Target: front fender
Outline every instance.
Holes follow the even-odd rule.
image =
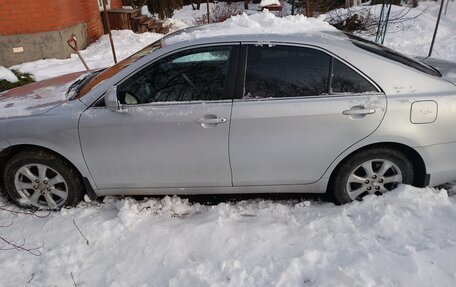
[[[9,147],[10,145],[8,141],[4,140],[0,140],[0,152],[5,149]]]

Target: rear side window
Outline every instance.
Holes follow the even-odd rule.
[[[316,49],[290,46],[248,46],[247,63],[245,81],[244,99],[283,98],[295,97],[316,96],[346,93],[357,94],[355,93],[378,92],[377,88],[355,71],[340,61],[326,53]]]
[[[330,56],[320,51],[312,49],[288,46],[248,46],[248,52],[245,83],[245,91],[244,98],[273,98],[292,97],[313,96],[327,93],[330,60]]]
[[[352,69],[340,61],[335,58],[333,62],[333,67],[332,76],[329,93],[331,94],[344,93],[356,93],[377,92],[377,89],[373,85],[360,75]]]

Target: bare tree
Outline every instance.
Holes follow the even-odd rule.
[[[133,9],[140,9],[145,5],[147,0],[128,0],[128,2]]]
[[[313,4],[314,4],[313,2],[315,1],[311,0],[306,0],[306,17],[311,17],[313,16],[314,8]]]

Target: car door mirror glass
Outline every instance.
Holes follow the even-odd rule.
[[[105,104],[108,109],[115,111],[117,111],[121,109],[121,106],[117,98],[117,88],[118,87],[114,86],[107,91],[104,98],[105,100]]]

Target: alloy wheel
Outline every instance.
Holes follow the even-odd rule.
[[[379,195],[392,190],[404,181],[400,168],[394,163],[385,159],[373,159],[365,162],[355,168],[350,174],[347,179],[346,187],[348,194],[352,200],[359,199],[368,194],[375,194]]]
[[[54,209],[60,208],[66,201],[68,197],[68,187],[64,177],[55,170],[44,164],[29,164],[23,166],[16,171],[14,183],[17,191],[20,196],[20,201],[27,205],[30,205],[37,208]]]

